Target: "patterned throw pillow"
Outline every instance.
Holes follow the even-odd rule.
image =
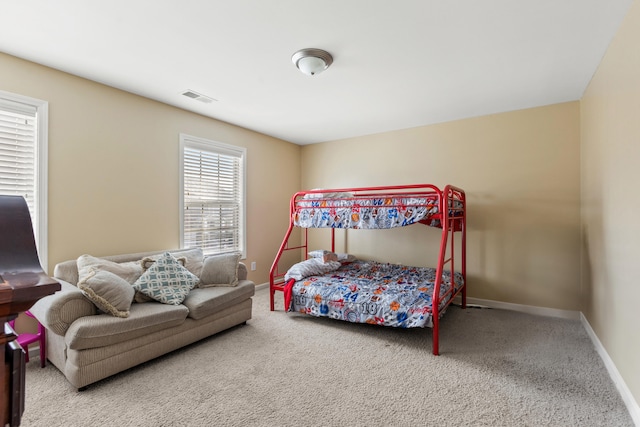
[[[139,263],[142,269],[141,275],[149,269],[158,259],[165,254],[160,254],[150,257],[146,257],[140,260]],[[155,300],[151,297],[146,295],[139,291],[135,291],[134,302],[137,303],[143,303],[153,301]],[[182,257],[178,257],[180,258],[175,258],[181,265],[187,268],[186,263],[186,258]]]
[[[188,294],[199,282],[199,278],[184,267],[168,252],[162,255],[156,262],[147,269],[133,285],[134,289],[146,295],[159,302],[166,304],[178,305],[181,304]]]

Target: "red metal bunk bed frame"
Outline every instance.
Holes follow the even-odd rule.
[[[440,220],[439,225],[434,225],[442,229],[431,310],[433,323],[432,346],[434,356],[439,354],[439,312],[447,308],[457,295],[461,295],[461,307],[466,309],[466,196],[463,189],[450,185],[446,185],[443,190],[431,184],[417,184],[413,185],[328,189],[304,191],[295,193],[290,200],[289,215],[289,226],[270,270],[270,310],[275,311],[274,300],[276,290],[284,292],[285,285],[284,280],[285,272],[279,271],[278,266],[283,253],[294,250],[304,250],[304,258],[308,259],[308,228],[305,228],[299,245],[289,246],[289,239],[294,228],[294,217],[299,209],[298,201],[303,199],[305,195],[312,194],[339,193],[353,193],[353,198],[433,197],[437,196],[438,210],[436,214],[429,216],[418,222],[428,226],[434,226],[431,220]],[[455,233],[461,233],[460,247],[460,271],[464,281],[463,286],[456,290],[456,286],[451,286],[449,293],[453,293],[444,308],[440,310],[440,289],[442,281],[442,274],[446,265],[452,273],[456,265],[455,241],[454,237]],[[331,228],[331,250],[335,253],[335,228]],[[451,273],[451,281],[456,280]],[[457,202],[462,207],[455,207]],[[443,299],[449,295],[445,294]]]

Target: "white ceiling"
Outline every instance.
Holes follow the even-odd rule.
[[[633,0],[212,0],[112,0],[105,2],[78,0],[21,0],[1,2],[0,51],[298,144],[308,144],[580,99],[608,46]],[[324,73],[311,77],[300,73],[289,59],[296,50],[309,47],[325,49],[334,56],[334,64]],[[189,88],[219,101],[207,105],[180,94]]]

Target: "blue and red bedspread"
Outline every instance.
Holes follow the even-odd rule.
[[[291,280],[287,285],[286,294],[290,295],[289,311],[298,312],[320,317],[327,317],[357,323],[366,323],[396,327],[433,327],[432,302],[436,272],[434,268],[404,266],[395,264],[358,260],[354,262],[344,264],[336,270],[322,275],[309,276],[297,281]],[[463,285],[463,276],[456,272],[454,276],[455,286],[454,292],[448,292],[452,286],[450,272],[444,272],[440,292],[441,298],[439,316],[443,314],[447,302]]]

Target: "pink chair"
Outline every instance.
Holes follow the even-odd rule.
[[[25,333],[19,334],[16,340],[25,351],[25,362],[29,363],[29,354],[28,345],[39,341],[40,359],[42,369],[46,366],[46,338],[45,329],[38,321],[38,332],[34,334],[32,333]],[[15,319],[9,322],[10,325],[13,329],[15,326]],[[24,313],[30,317],[36,319],[28,310]]]

